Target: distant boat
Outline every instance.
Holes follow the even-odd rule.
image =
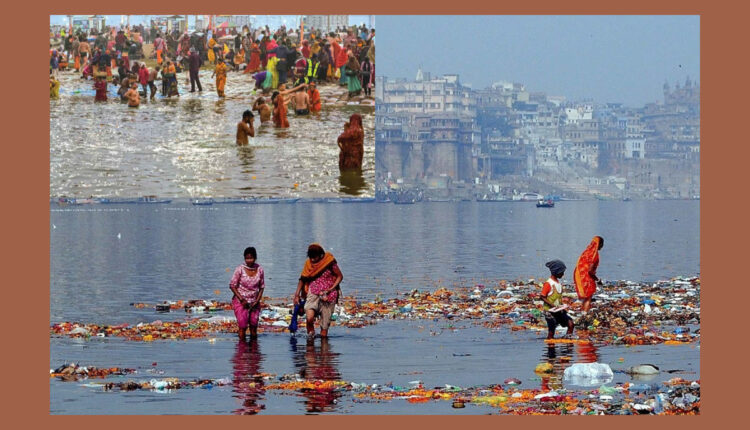
[[[147,196],[141,197],[138,201],[138,203],[156,204],[169,203],[171,202],[171,199],[161,199],[156,196],[150,195],[152,196]]]
[[[556,205],[555,204],[553,200],[540,200],[536,203],[536,207],[541,208],[552,208]]]
[[[206,206],[212,205],[215,201],[211,198],[204,198],[200,199],[191,200],[193,205]]]
[[[624,201],[631,201],[633,200],[629,197],[625,197],[621,200]]]
[[[241,198],[226,198],[219,200],[214,201],[214,203],[221,204],[250,204],[255,203],[256,199],[252,197],[245,197]]]
[[[279,199],[273,198],[257,198],[254,203],[259,204],[275,204],[279,203]]]
[[[374,202],[376,198],[372,197],[361,197],[357,198],[342,198],[340,199],[341,203],[367,203]]]

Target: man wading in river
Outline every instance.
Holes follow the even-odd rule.
[[[236,141],[237,145],[249,145],[248,136],[254,137],[253,116],[252,112],[250,110],[246,110],[243,114],[242,120],[238,123],[237,128]]]

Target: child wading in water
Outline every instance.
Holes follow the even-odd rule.
[[[257,330],[260,312],[260,303],[265,285],[264,280],[264,272],[262,267],[256,263],[257,255],[256,251],[254,247],[247,247],[244,252],[244,257],[245,263],[238,266],[235,270],[229,285],[234,294],[232,300],[232,306],[237,320],[239,338],[244,341],[247,328],[250,328],[251,339],[257,338]]]
[[[572,335],[574,327],[573,321],[566,311],[567,305],[562,305],[562,285],[559,279],[563,277],[565,272],[566,266],[561,260],[552,260],[545,264],[550,270],[551,274],[550,278],[544,283],[540,298],[543,303],[545,319],[548,325],[548,334],[547,339],[553,339],[555,330],[558,325],[563,326],[567,326],[568,330],[565,336],[568,337]]]

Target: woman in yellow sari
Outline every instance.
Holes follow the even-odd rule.
[[[225,97],[224,90],[226,82],[227,72],[227,67],[220,57],[217,61],[216,67],[214,73],[211,75],[216,77],[216,86],[217,92],[219,97]]]

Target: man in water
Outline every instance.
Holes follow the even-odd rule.
[[[199,72],[203,61],[197,53],[194,47],[190,47],[190,54],[188,59],[189,65],[189,74],[190,78],[191,88],[190,92],[195,92],[195,87],[197,83],[198,92],[202,92],[202,87],[199,78]]]
[[[294,105],[296,115],[308,115],[310,112],[310,103],[308,94],[305,90],[306,85],[299,86],[297,91],[293,93],[292,97],[292,101]]]
[[[133,81],[131,85],[129,90],[125,93],[125,97],[128,101],[128,107],[138,107],[140,103],[140,97],[138,89],[138,85],[136,81]]]
[[[252,106],[252,110],[259,112],[261,123],[271,121],[271,108],[265,103],[265,99],[263,97],[259,97]]]
[[[254,116],[250,110],[246,110],[243,114],[242,119],[237,125],[236,141],[237,145],[249,145],[248,136],[254,137],[254,131],[253,120]]]

